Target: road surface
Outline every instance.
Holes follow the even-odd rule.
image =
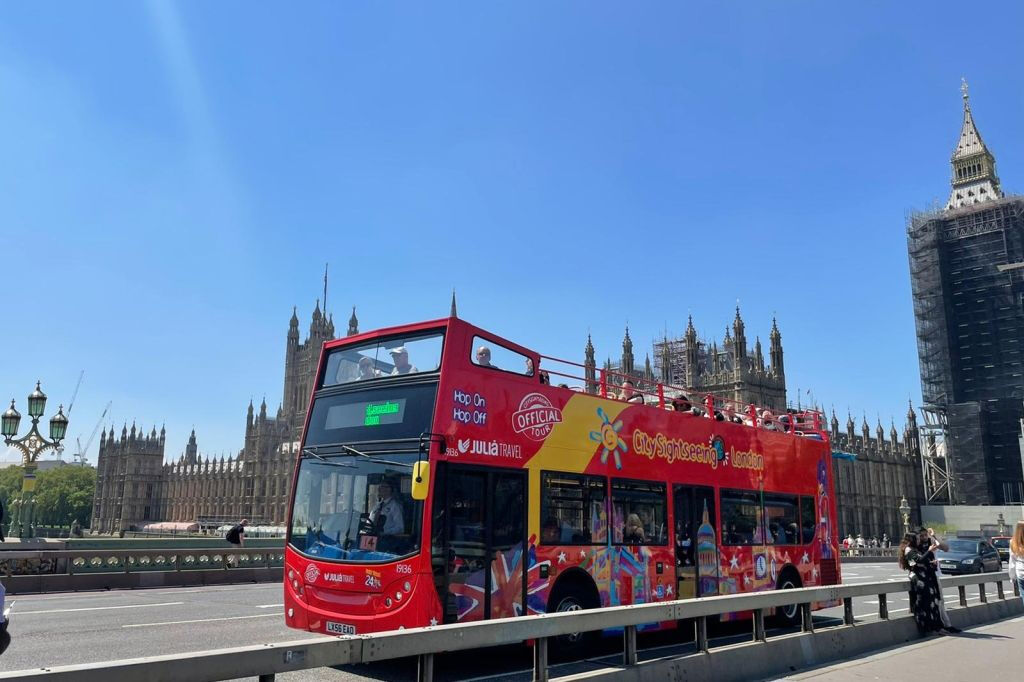
[[[11,627],[11,644],[0,658],[0,669],[5,671],[110,660],[320,637],[287,628],[282,621],[282,585],[275,583],[13,596],[16,602]],[[441,655],[434,666],[439,680],[463,680],[487,677],[512,680],[528,679],[532,652],[525,646],[497,648],[485,656]],[[415,679],[415,662],[407,660],[371,665],[350,666],[340,670],[325,669],[278,676],[289,682],[327,680],[342,682]],[[894,562],[871,564],[846,564],[843,568],[844,583],[906,580]],[[692,649],[692,644],[680,643],[680,632],[642,634],[639,646],[646,647],[648,656],[663,656]],[[710,633],[719,643],[749,638],[749,623],[725,624]],[[602,653],[616,658],[620,641],[610,637],[594,653],[595,662],[567,664],[559,674],[599,664]],[[859,619],[877,618],[878,603],[873,597],[854,600],[854,615]],[[896,616],[910,610],[906,594],[889,596],[889,612]],[[815,613],[822,625],[842,617],[841,607]],[[949,606],[958,602],[955,590],[945,595]]]

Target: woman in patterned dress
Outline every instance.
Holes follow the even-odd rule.
[[[928,547],[922,548],[916,535],[911,533],[906,533],[900,545],[898,558],[900,567],[910,573],[910,595],[911,609],[920,632],[926,634],[939,631],[943,628],[939,607],[940,592],[937,575],[934,565],[935,557]]]

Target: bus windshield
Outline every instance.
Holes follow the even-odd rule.
[[[335,349],[329,353],[322,382],[324,388],[340,384],[397,376],[437,371],[440,364],[443,333],[433,332],[370,341],[362,344]]]
[[[414,553],[419,545],[422,503],[410,497],[412,465],[417,459],[417,453],[389,453],[381,458],[356,455],[332,456],[306,456],[301,460],[294,501],[290,545],[302,553],[319,558],[346,561],[388,561]]]

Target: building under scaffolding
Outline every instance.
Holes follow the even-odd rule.
[[[1024,501],[1024,478],[1018,437],[1024,406],[1024,270],[1012,266],[1024,262],[1024,197],[1004,197],[995,173],[995,163],[975,127],[965,89],[963,128],[952,158],[953,188],[945,210],[909,216],[907,229],[909,257],[925,419],[921,437],[926,497],[954,504],[1006,504]]]

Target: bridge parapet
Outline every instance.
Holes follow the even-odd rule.
[[[173,548],[38,550],[16,550],[0,552],[0,574],[5,576],[5,585],[8,593],[39,592],[167,585],[205,584],[231,582],[281,580],[284,560],[283,548],[266,547],[224,548],[179,547]]]

